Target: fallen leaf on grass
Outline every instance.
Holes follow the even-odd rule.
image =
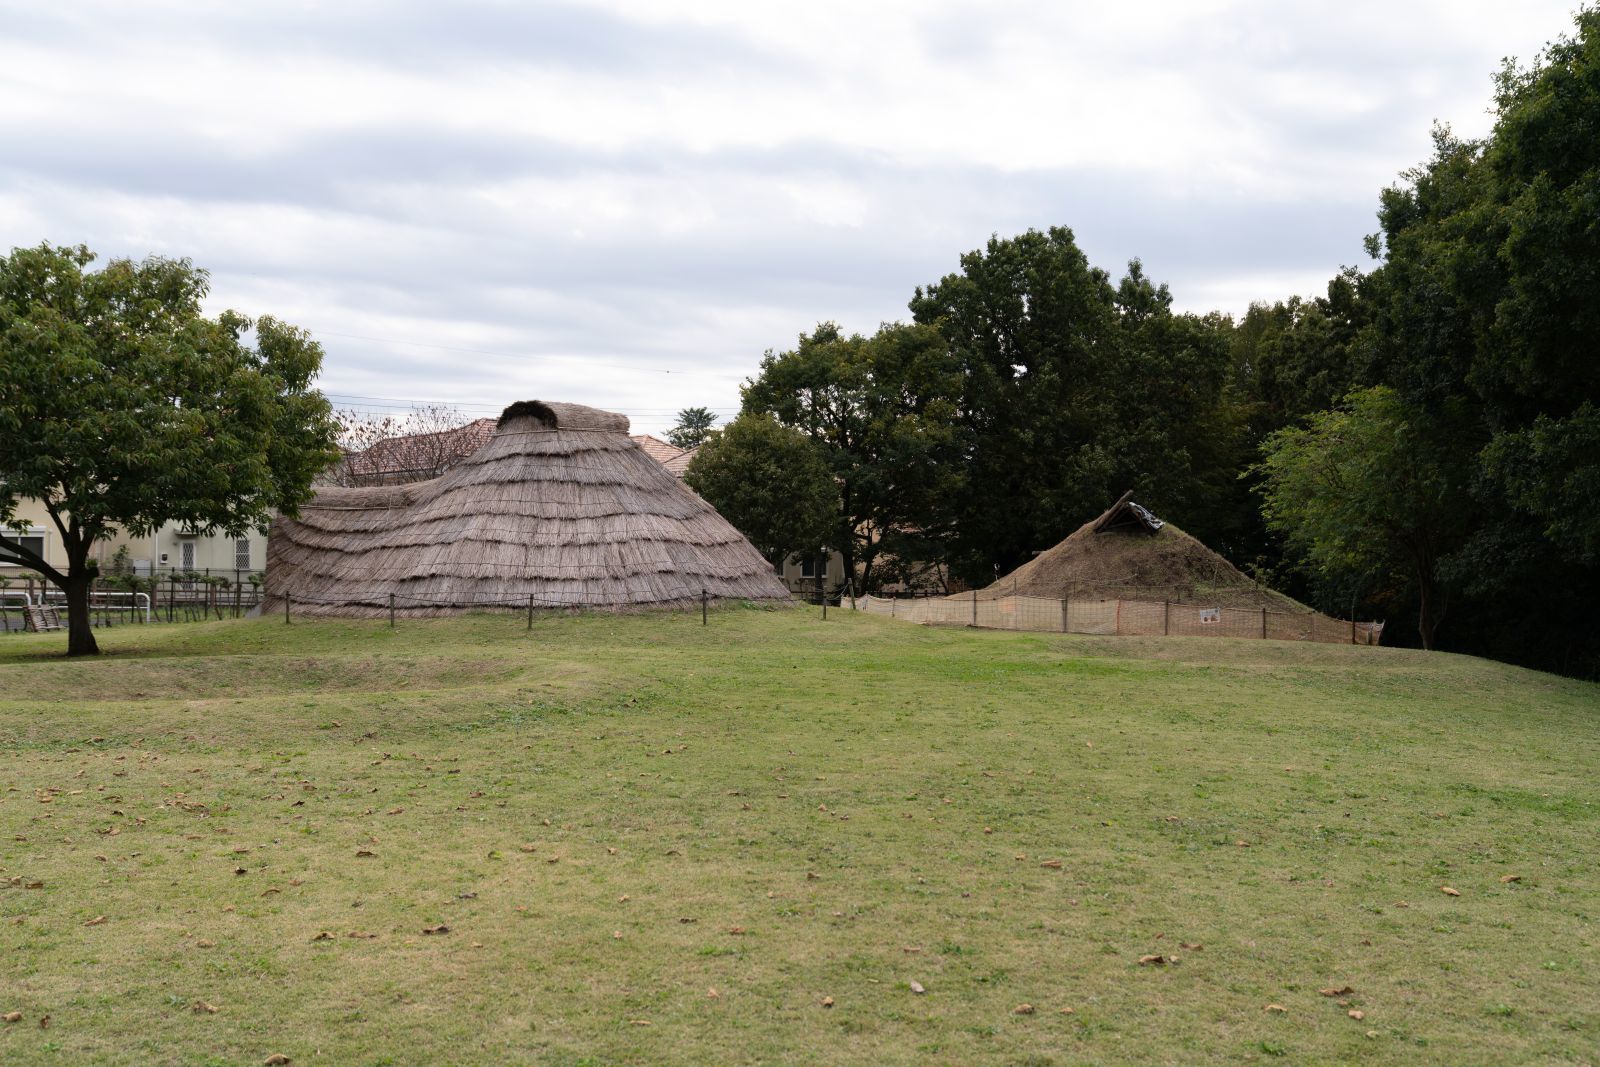
[[[12,1024],[20,1021],[24,1017],[20,1011],[13,1011],[4,1014],[3,1019],[6,1024]]]
[[[373,857],[377,855],[374,851],[366,849],[359,849],[355,852],[355,856],[359,858],[366,857]]]
[[[42,1030],[47,1029],[51,1020],[51,1015],[45,1014],[39,1018],[38,1026]]]
[[[746,932],[746,928],[739,926],[735,926],[728,929],[728,933],[732,935],[742,935]]]
[[[1270,1013],[1282,1014],[1287,1012],[1287,1010],[1284,1006],[1274,1003],[1266,1006],[1264,1010]]]
[[[282,1067],[292,1062],[291,1058],[282,1054],[274,1054],[269,1056],[263,1061],[264,1067]]]
[[[330,941],[334,939],[334,935],[330,932],[326,931],[320,931],[311,939],[313,942]]]
[[[200,939],[195,942],[197,948],[208,949],[215,946],[215,942],[209,939]]]
[[[441,923],[434,926],[428,927],[424,927],[422,931],[423,935],[440,935],[447,934],[452,930],[447,924]]]
[[[1199,951],[1203,950],[1203,943],[1196,943],[1180,942],[1180,947],[1185,950],[1190,951]]]
[[[191,1010],[196,1014],[214,1014],[219,1012],[220,1010],[217,1006],[201,1000],[197,1000],[192,1003]]]
[[[537,851],[537,847],[531,844],[524,844],[518,846],[519,851],[526,853],[534,853]]]
[[[1040,867],[1047,868],[1058,869],[1062,868],[1063,864],[1061,860],[1052,859],[1040,863]]]
[[[707,996],[710,999],[719,999],[720,995],[716,989],[713,987],[708,989]]]
[[[909,984],[910,991],[915,994],[921,995],[926,992],[925,988],[918,982],[913,980]]]
[[[1364,1019],[1364,1012],[1357,1009],[1353,1009],[1347,1012],[1349,1018],[1359,1021]]]
[[[1012,1013],[1016,1015],[1031,1015],[1035,1013],[1035,1009],[1032,1004],[1023,1003],[1018,1005],[1014,1008]]]
[[[633,1020],[630,1020],[630,1025],[639,1026],[649,1026],[653,1025],[651,1021],[643,1019],[637,1019]]]
[[[834,999],[830,996],[825,996],[821,1001],[821,1006],[825,1008],[830,1008],[834,1006]]]
[[[1518,874],[1509,874],[1501,877],[1499,880],[1502,884],[1507,884],[1519,882],[1522,880],[1522,876]]]
[[[346,936],[351,939],[375,939],[379,936],[375,933],[356,931],[350,931]]]
[[[1458,897],[1461,895],[1459,891],[1449,886],[1441,886],[1440,891],[1445,894],[1454,897]]]
[[[89,920],[84,923],[85,926],[96,926],[104,924],[107,920],[106,916],[100,915]]]
[[[1323,988],[1318,991],[1323,997],[1336,997],[1349,995],[1355,992],[1351,986],[1345,985],[1346,986]]]
[[[1166,957],[1162,955],[1156,954],[1154,955],[1146,955],[1139,958],[1139,965],[1164,966],[1168,961]]]

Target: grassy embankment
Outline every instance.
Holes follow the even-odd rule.
[[[298,1063],[545,1062],[1191,1062],[1202,1059],[1471,1063],[1595,1062],[1600,1029],[1600,688],[1472,659],[1392,650],[1191,639],[1114,639],[925,629],[878,618],[732,610],[699,616],[544,619],[528,634],[515,617],[383,624],[247,622],[110,630],[99,661],[62,661],[59,635],[0,638],[0,1007],[0,1057],[9,1062],[259,1063],[277,1053]]]

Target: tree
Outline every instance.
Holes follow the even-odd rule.
[[[1189,518],[1215,499],[1218,469],[1242,467],[1237,421],[1224,411],[1231,335],[1227,319],[1173,314],[1168,288],[1151,283],[1136,259],[1117,286],[1106,272],[1091,265],[1067,228],[1056,227],[990,243],[961,257],[961,270],[917,291],[909,306],[916,322],[941,331],[961,379],[959,410],[964,441],[966,477],[953,501],[951,551],[955,573],[973,583],[986,583],[1064,537],[1131,486],[1139,491],[1141,501],[1168,513],[1178,512],[1204,537],[1212,532]]]
[[[716,418],[710,410],[704,407],[692,407],[679,410],[677,424],[665,434],[666,439],[676,447],[687,450],[693,449],[701,445],[713,434]]]
[[[276,510],[290,515],[310,494],[311,479],[337,458],[334,425],[327,400],[311,387],[323,353],[306,332],[269,317],[251,321],[231,311],[211,319],[200,313],[209,275],[182,259],[111,260],[99,271],[84,270],[96,257],[84,247],[58,248],[45,244],[0,258],[0,524],[12,519],[22,499],[41,500],[58,532],[69,564],[63,573],[18,542],[0,536],[0,558],[32,568],[65,592],[69,618],[68,655],[97,653],[87,605],[95,570],[90,548],[120,529],[141,536],[172,520],[240,537],[250,528],[264,528]],[[253,346],[242,339],[253,326]]]
[[[1306,565],[1324,579],[1378,585],[1395,579],[1409,583],[1418,603],[1418,629],[1424,649],[1436,649],[1439,629],[1447,614],[1450,590],[1441,577],[1442,562],[1462,544],[1463,521],[1469,506],[1460,478],[1459,450],[1452,447],[1450,428],[1407,406],[1393,389],[1378,387],[1350,394],[1342,408],[1312,415],[1306,426],[1282,429],[1268,438],[1259,472],[1266,522],[1303,555]]]
[[[1539,666],[1592,674],[1600,671],[1600,632],[1592,624],[1593,605],[1600,596],[1600,491],[1600,359],[1600,158],[1600,9],[1590,4],[1575,16],[1576,34],[1556,40],[1529,67],[1507,62],[1497,78],[1494,129],[1482,140],[1461,139],[1444,126],[1435,129],[1433,157],[1381,194],[1380,233],[1368,242],[1384,259],[1362,284],[1372,318],[1361,339],[1366,383],[1390,385],[1410,408],[1473,429],[1460,439],[1476,509],[1466,518],[1466,542],[1444,569],[1457,575],[1473,609],[1460,615],[1462,647]]]
[[[779,425],[769,414],[743,413],[698,450],[685,472],[684,480],[748,538],[775,565],[800,553],[810,554],[830,545],[838,504],[838,489],[816,443],[795,429]]]
[[[937,562],[948,527],[949,504],[963,476],[957,413],[961,379],[942,336],[932,327],[888,323],[871,337],[844,334],[835,324],[825,323],[800,338],[795,350],[764,355],[758,375],[743,387],[744,412],[771,414],[781,424],[798,430],[817,444],[839,489],[833,529],[826,543],[840,551],[853,590],[878,588],[884,576],[876,569],[880,560],[892,558],[897,564]]]

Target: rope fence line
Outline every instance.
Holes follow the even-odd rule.
[[[941,598],[889,599],[867,595],[856,599],[856,610],[925,625],[958,625],[989,629],[1112,635],[1229,637],[1365,645],[1379,645],[1384,624],[1380,622],[1341,621],[1308,609],[1305,613],[1205,605],[1190,601],[1151,601],[1127,599],[1087,600],[1042,598],[1023,595],[984,600],[973,594],[970,599]]]

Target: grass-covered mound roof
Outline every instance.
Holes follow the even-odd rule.
[[[282,609],[284,596],[293,596],[295,614],[376,615],[388,612],[392,593],[397,611],[422,615],[534,601],[537,606],[618,608],[673,605],[697,601],[703,589],[718,598],[788,599],[770,564],[725,519],[629,439],[627,417],[579,405],[523,401],[506,408],[489,442],[437,479],[403,485],[324,489],[293,519],[279,518],[269,536],[266,588],[269,610]]]
[[[1268,609],[1306,613],[1311,609],[1256,582],[1189,534],[1134,503],[1128,493],[1102,515],[1080,527],[1067,538],[977,593],[980,599],[997,599],[1015,594],[1054,599],[1116,599],[1203,603],[1208,606]]]

